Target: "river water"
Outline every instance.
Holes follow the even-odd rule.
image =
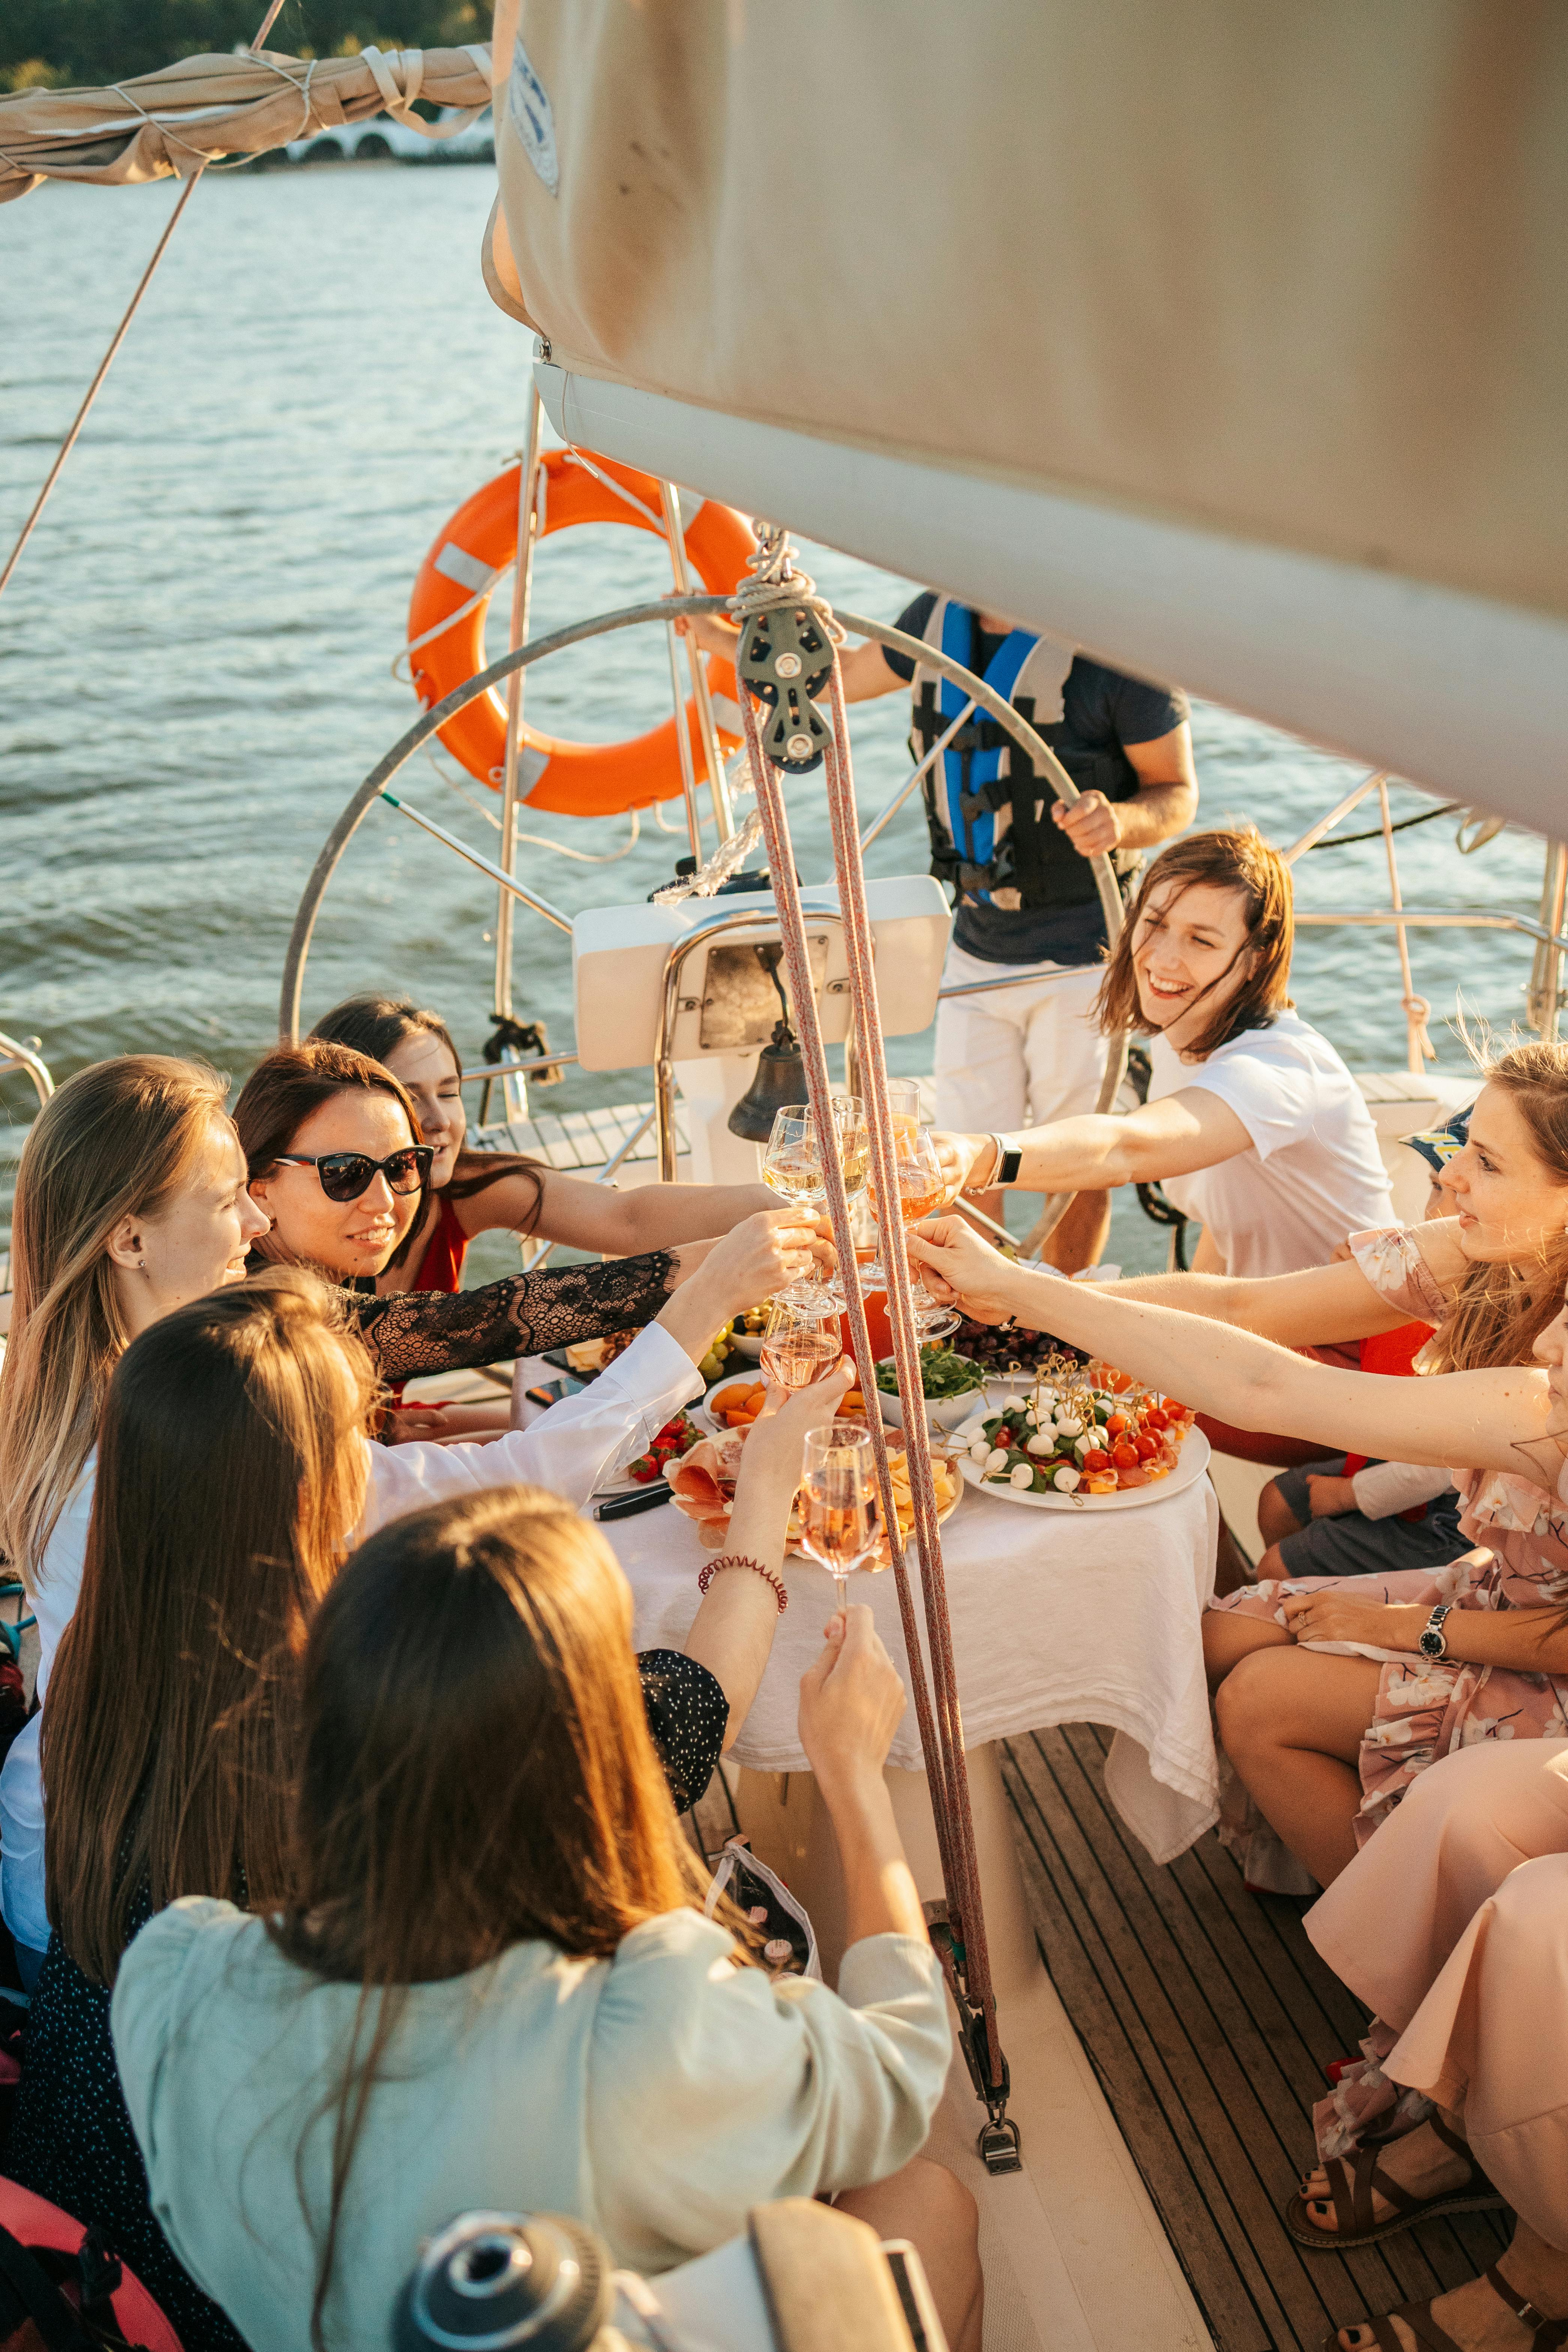
[[[280,966],[295,906],[321,840],[357,782],[416,714],[412,691],[391,676],[416,568],[447,517],[521,442],[530,340],[489,303],[477,258],[494,181],[485,168],[380,165],[209,176],[197,193],[0,613],[0,1029],[39,1037],[57,1079],[104,1055],[137,1048],[201,1055],[239,1078],[275,1035]],[[122,192],[54,185],[0,211],[0,541],[7,549],[178,192],[169,182]],[[488,1028],[494,899],[489,885],[384,808],[363,825],[325,907],[306,980],[307,1020],[353,988],[405,989],[444,1010],[469,1059]],[[1357,779],[1358,770],[1213,705],[1197,707],[1203,822],[1247,815],[1288,842]],[[1397,1067],[1405,1056],[1393,934],[1340,928],[1300,935],[1295,995],[1353,1066]],[[552,731],[611,741],[644,730],[669,708],[663,632],[646,629],[572,652],[531,675],[529,715]],[[650,536],[604,525],[547,541],[536,567],[534,633],[667,587],[668,562]],[[1434,1004],[1442,1061],[1464,1058],[1445,1024],[1458,1005],[1504,1025],[1521,1013],[1529,944],[1503,933],[1417,933],[1416,984]],[[1536,909],[1541,845],[1510,831],[1470,861],[1457,856],[1451,820],[1401,837],[1406,899]],[[645,818],[640,840],[615,865],[582,864],[530,844],[522,876],[565,911],[642,899],[687,845]],[[519,912],[515,1003],[564,1041],[572,1032],[570,954],[562,934]],[[1306,859],[1302,906],[1386,904],[1383,848],[1376,841]],[[853,713],[861,805],[876,807],[905,773],[901,696]],[[805,547],[804,561],[836,604],[892,620],[910,585],[826,549]],[[495,842],[487,814],[458,795],[441,754],[405,771],[406,797],[486,850]],[[625,846],[625,822],[525,818],[542,841],[601,856]],[[873,848],[868,866],[884,875],[924,867],[923,820],[913,803]],[[795,796],[797,859],[807,880],[828,867],[819,791],[809,779]],[[606,1081],[571,1075],[545,1098],[552,1109],[605,1100]],[[25,1081],[0,1087],[11,1148],[31,1108]],[[930,1066],[930,1038],[897,1041],[895,1067]],[[1396,814],[1431,804],[1402,788]]]

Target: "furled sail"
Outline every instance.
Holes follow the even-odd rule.
[[[966,0],[963,8],[701,0],[671,8],[606,0],[504,0],[497,19],[498,152],[505,236],[487,271],[549,345],[539,382],[557,426],[592,445],[1074,640],[1123,667],[1194,688],[1449,793],[1542,824],[1561,809],[1568,710],[1568,295],[1560,247],[1568,206],[1568,12],[1546,0],[1322,0],[1306,9],[1250,0]]]
[[[489,101],[489,49],[479,45],[384,53],[371,46],[353,57],[303,60],[269,51],[199,55],[104,89],[29,89],[0,97],[0,203],[26,194],[50,177],[107,184],[128,184],[172,175],[189,176],[216,157],[257,153],[384,111],[430,138],[450,137],[465,121],[431,125],[411,110],[417,99],[467,110],[471,122]]]

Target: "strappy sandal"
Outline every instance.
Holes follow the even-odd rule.
[[[1380,2169],[1379,2154],[1394,2143],[1385,2136],[1367,2137],[1357,2148],[1352,2163],[1343,2158],[1327,2159],[1324,2166],[1334,2208],[1336,2227],[1331,2231],[1317,2226],[1307,2210],[1309,2200],[1298,2189],[1284,2208],[1283,2218],[1289,2232],[1299,2244],[1315,2251],[1338,2252],[1373,2244],[1431,2217],[1497,2209],[1506,2202],[1476,2163],[1466,2142],[1435,2116],[1426,2119],[1444,2145],[1466,2159],[1469,2176],[1462,2185],[1425,2199],[1416,2197]],[[1392,2216],[1380,2221],[1373,2219],[1373,2191],[1397,2209]]]
[[[1406,2303],[1385,2315],[1342,2324],[1342,2328],[1331,2328],[1324,2340],[1322,2352],[1340,2352],[1338,2338],[1342,2327],[1370,2328],[1380,2352],[1404,2352],[1391,2322],[1396,2319],[1404,2323],[1426,2352],[1461,2352],[1461,2348],[1431,2316],[1432,2300]],[[1550,2320],[1508,2284],[1494,2264],[1482,2274],[1505,2305],[1533,2331],[1529,2352],[1558,2352],[1568,2341],[1568,2320]]]

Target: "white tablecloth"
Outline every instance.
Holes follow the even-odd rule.
[[[1200,1614],[1212,1586],[1219,1513],[1208,1478],[1140,1508],[1109,1513],[1034,1511],[969,1486],[943,1534],[943,1557],[966,1748],[1060,1723],[1092,1722],[1115,1729],[1106,1783],[1119,1810],[1157,1862],[1171,1861],[1217,1818],[1217,1778],[1201,1648]],[[759,1694],[731,1753],[739,1764],[771,1772],[809,1769],[796,1727],[798,1681],[815,1655],[836,1597],[832,1578],[810,1560],[790,1559],[784,1571],[790,1599]],[[680,1647],[699,1604],[696,1578],[704,1557],[694,1525],[669,1506],[603,1526],[636,1594],[636,1647]],[[888,1573],[852,1579],[850,1599],[870,1602],[882,1637],[909,1678],[894,1579]],[[923,1763],[911,1702],[889,1761],[917,1769]]]

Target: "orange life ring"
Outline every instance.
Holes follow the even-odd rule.
[[[407,619],[413,681],[422,704],[428,709],[485,666],[484,619],[496,576],[516,555],[519,483],[512,465],[466,500],[438,534],[416,579]],[[675,717],[626,743],[595,745],[551,737],[524,723],[523,802],[537,808],[585,816],[622,813],[679,795],[683,787]],[[624,500],[564,450],[552,450],[541,462],[542,536],[582,523],[613,521],[663,534],[658,479],[606,457],[585,452],[598,470],[623,487],[636,505]],[[708,499],[689,516],[684,533],[688,562],[710,593],[731,593],[756,545],[750,525],[736,510]],[[471,775],[499,790],[504,779],[505,696],[491,688],[439,730],[440,740]],[[728,754],[741,740],[734,669],[730,662],[711,656],[706,670],[721,746]],[[693,698],[684,708],[698,782],[708,772]],[[447,629],[439,625],[472,602],[472,609]]]

